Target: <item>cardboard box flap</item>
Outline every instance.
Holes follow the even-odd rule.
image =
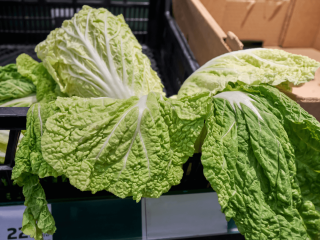
[[[175,18],[179,26],[186,38],[188,43],[198,62],[201,65],[212,59],[212,58],[231,51],[231,50],[225,42],[224,40],[228,37],[218,24],[199,0],[173,0],[173,9]]]
[[[242,50],[244,45],[243,44],[239,39],[234,33],[229,31],[227,34],[226,43],[230,48],[233,51]]]

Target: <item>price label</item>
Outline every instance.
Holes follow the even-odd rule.
[[[0,207],[0,238],[1,240],[20,239],[33,239],[28,236],[24,235],[21,230],[22,226],[22,223],[23,213],[26,207],[27,206],[21,205],[17,205],[19,206],[8,206]],[[44,234],[43,236],[44,240],[51,240],[53,239],[52,235]],[[48,204],[49,211],[51,212],[51,204]]]

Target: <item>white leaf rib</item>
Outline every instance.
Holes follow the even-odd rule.
[[[155,123],[154,119],[150,110],[147,106],[146,108],[148,111],[152,119],[153,123]]]
[[[145,95],[140,98],[138,104],[137,102],[136,106],[139,107],[139,113],[138,117],[137,126],[136,130],[132,139],[131,142],[130,146],[124,158],[124,163],[122,169],[119,174],[118,178],[118,180],[122,172],[126,167],[127,160],[134,142],[138,133],[139,131],[140,133],[141,121],[143,113],[146,108],[147,95]]]
[[[172,156],[173,156],[173,152],[174,152],[171,148],[170,146],[170,150],[172,153],[172,155],[170,160],[167,167],[168,171],[169,169],[169,168],[172,162],[173,157]]]
[[[74,63],[70,63],[73,65],[75,65],[81,69],[85,72],[97,82],[102,85],[102,86],[108,93],[108,95],[113,93],[113,91],[111,91],[108,85],[97,76],[90,71],[83,65],[77,60],[75,59],[70,50],[62,46],[59,46],[59,50],[60,49],[64,51],[69,54],[69,55]],[[79,56],[78,54],[76,55],[82,58],[87,59],[87,58],[83,56]],[[95,62],[95,60],[91,58],[90,59],[94,64]],[[80,40],[84,43],[81,38],[77,37]],[[66,33],[70,34],[69,32]],[[98,69],[99,71],[99,68]]]
[[[107,69],[106,67],[106,71],[103,71],[103,66],[101,66],[103,62],[105,66],[105,64],[97,53],[95,49],[91,46],[90,41],[88,44],[88,42],[84,37],[79,28],[76,22],[76,17],[74,17],[73,22],[76,30],[81,40],[86,47],[88,49],[89,53],[96,63],[96,64],[98,68],[102,74],[106,74],[105,78],[110,79],[111,77],[108,67]]]
[[[21,92],[25,92],[25,90],[24,90],[18,86],[13,84],[12,82],[8,81],[6,81],[6,83],[13,86],[14,87],[13,90],[15,88],[21,91]]]
[[[118,122],[114,127],[112,131],[107,138],[99,152],[97,156],[96,157],[97,160],[100,156],[102,152],[108,143],[111,137],[115,131],[116,129],[122,121],[127,115],[130,111],[136,107],[137,107],[139,106],[135,105],[132,107],[124,113],[124,114]]]
[[[77,37],[84,45],[87,49],[90,56],[96,64],[97,68],[100,72],[103,80],[104,80],[105,84],[109,82],[108,86],[112,89],[113,95],[117,98],[125,98],[130,97],[125,91],[124,87],[118,85],[122,82],[116,81],[119,79],[114,79],[114,75],[111,73],[106,65],[106,64],[97,52],[96,49],[94,49],[89,40],[87,40],[80,30],[77,24],[76,19],[76,15],[73,20],[73,24],[76,31],[79,36],[80,37]],[[110,70],[115,71],[115,69],[110,69]],[[69,34],[71,32],[65,31]],[[110,50],[110,48],[108,45],[107,48],[109,47]],[[74,35],[73,33],[71,36]],[[87,23],[88,25],[88,20]]]
[[[101,85],[104,89],[105,90],[112,96],[112,89],[110,89],[109,85],[105,84],[99,77],[92,73],[92,71],[90,71],[84,66],[76,59],[70,54],[71,57],[74,63],[72,63],[72,65],[76,65],[77,67],[81,69],[88,75],[92,78],[98,83],[101,84]]]
[[[69,67],[68,70],[68,71],[70,75],[83,81],[89,84],[90,85],[91,85],[96,89],[98,90],[105,95],[108,95],[108,93],[100,87],[95,84],[94,83],[89,81],[85,78],[79,75],[73,73],[70,69]]]
[[[62,29],[69,35],[81,41],[83,40],[78,36],[77,36],[72,33],[66,28],[62,26]]]
[[[229,133],[236,122],[235,119],[233,123],[234,124],[232,124],[226,133],[225,133],[221,139],[221,140]]]
[[[119,23],[118,25],[118,28],[116,33],[112,36],[109,38],[109,42],[119,34],[120,32],[121,27]]]
[[[135,52],[133,48],[132,55],[132,64],[131,62],[132,66],[132,73],[131,88],[133,92],[134,90],[134,86],[135,74],[134,72],[135,68],[134,59],[135,61],[134,55],[135,55],[134,51]]]
[[[28,96],[27,97],[15,99],[7,102],[3,104],[0,104],[0,107],[13,106],[17,107],[22,105],[21,104],[29,103],[31,107],[32,103],[33,103],[37,102],[36,95],[37,94],[33,94]]]
[[[113,80],[114,84],[118,86],[119,90],[122,90],[118,93],[120,96],[120,98],[127,98],[133,95],[131,95],[131,94],[126,91],[125,87],[122,83],[119,77],[115,67],[111,51],[110,44],[110,40],[108,36],[107,30],[108,26],[107,21],[108,16],[108,12],[106,12],[106,15],[104,23],[105,25],[104,33],[106,45],[108,61],[111,75],[112,75]]]
[[[272,66],[279,66],[287,68],[290,68],[290,66],[284,65],[278,63],[274,63],[274,62],[263,59],[252,53],[247,53],[248,55],[256,59],[257,60],[265,63]]]
[[[70,50],[60,45],[59,44],[58,48],[63,51],[64,51],[68,54],[71,55],[71,52],[77,56],[81,58],[85,59],[92,62],[93,64],[94,62],[95,61],[91,58],[86,56],[81,55],[77,52],[72,50]]]
[[[148,91],[145,91],[144,91],[146,87],[146,67],[144,67],[143,76],[143,81],[142,85],[143,83],[141,90],[143,91],[141,95],[145,94],[143,93]],[[145,63],[145,59],[144,61],[144,65],[147,65]]]
[[[89,19],[92,9],[90,9],[87,15],[87,18],[85,32],[85,39],[88,39],[88,35],[89,23]]]
[[[43,133],[43,125],[41,117],[41,109],[40,111],[41,107],[39,103],[38,106],[38,114],[40,125],[41,133],[41,137]]]
[[[128,84],[126,69],[124,57],[123,48],[123,44],[122,37],[120,37],[121,47],[121,52],[122,66],[123,74],[122,78],[123,78],[122,80],[125,85],[127,86]]]

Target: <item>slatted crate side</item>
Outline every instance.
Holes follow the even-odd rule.
[[[77,1],[73,0],[61,1],[48,0],[46,1],[36,0],[34,1],[0,1],[0,33],[2,37],[0,39],[0,44],[36,44],[44,40],[50,32],[52,30],[61,26],[63,21],[70,18],[81,9],[83,5],[88,5],[95,8],[104,7],[109,9],[115,15],[123,14],[126,21],[139,41],[143,44],[146,40],[148,19],[148,12],[149,2],[112,1],[108,0],[86,1]]]

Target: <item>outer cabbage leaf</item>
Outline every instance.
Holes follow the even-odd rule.
[[[44,191],[42,187],[39,182],[38,176],[30,174],[22,174],[24,184],[23,189],[23,193],[25,197],[25,203],[26,208],[23,215],[22,230],[23,232],[36,240],[42,240],[43,238],[42,233],[52,234],[56,231],[55,222],[47,206],[47,203]]]
[[[25,204],[27,207],[23,215],[22,230],[25,234],[29,235],[37,240],[42,238],[42,233],[54,234],[55,230],[55,224],[50,212],[47,210],[47,203],[45,199],[45,194],[37,178],[51,176],[57,177],[58,175],[54,169],[46,163],[42,156],[41,149],[41,136],[44,130],[44,123],[48,117],[54,114],[54,104],[40,103],[35,103],[29,110],[27,116],[27,129],[16,153],[15,161],[15,165],[12,172],[12,178],[19,186],[23,186],[23,193],[25,197]]]
[[[32,94],[26,97],[20,98],[9,100],[0,101],[0,107],[30,107],[33,103],[37,102],[36,95],[34,94]]]
[[[315,239],[320,239],[320,164],[320,124],[314,117],[309,114],[296,103],[284,94],[280,94],[278,90],[268,86],[253,86],[248,88],[244,86],[244,90],[250,92],[254,92],[264,97],[259,101],[263,101],[263,105],[267,106],[279,119],[282,119],[284,127],[288,135],[295,152],[295,160],[297,171],[297,179],[301,192],[303,204],[300,206],[299,210],[304,218],[310,235]]]
[[[108,10],[101,8],[96,10],[85,5],[80,12],[74,15],[73,19],[64,21],[62,27],[52,31],[46,40],[37,45],[35,50],[49,72],[59,85],[62,92],[66,93],[70,96],[91,97],[107,97],[124,99],[133,96],[143,96],[150,92],[162,92],[163,87],[159,78],[155,72],[151,69],[149,59],[142,53],[140,45],[125,22],[122,15],[116,16],[112,15]]]
[[[0,83],[0,101],[3,101],[12,99],[25,97],[35,92],[35,86],[31,83],[27,81],[23,80],[15,79],[8,79],[10,80],[2,81]]]
[[[17,69],[16,64],[9,64],[5,66],[0,66],[0,82],[3,81],[5,81],[11,79],[26,79],[22,77],[20,73],[17,72]]]
[[[151,93],[140,98],[134,97],[124,100],[117,100],[108,98],[82,99],[76,97],[64,99],[60,98],[55,103],[60,112],[48,118],[42,140],[42,153],[44,158],[60,175],[64,174],[70,179],[70,183],[81,190],[89,190],[94,193],[103,190],[109,191],[122,198],[129,196],[138,201],[143,197],[150,197],[157,198],[163,193],[168,191],[172,185],[178,184],[183,174],[182,165],[194,151],[194,143],[204,124],[204,119],[207,112],[209,97],[205,95],[199,95],[180,101],[164,99],[160,94]]]
[[[43,63],[39,63],[26,54],[20,54],[16,60],[17,64],[18,72],[23,76],[33,82],[36,87],[36,96],[38,102],[49,102],[55,100],[59,96],[65,96],[60,91],[59,87],[54,80],[47,70],[43,65]]]
[[[209,61],[192,74],[184,83],[178,93],[178,97],[187,96],[197,92],[212,92],[212,95],[224,90],[229,83],[234,83],[250,85],[254,85],[264,83],[290,90],[291,85],[298,85],[306,82],[314,78],[315,71],[320,65],[320,63],[305,56],[291,54],[282,50],[260,49],[250,49],[244,50],[236,51],[219,56]]]
[[[315,189],[317,181],[313,182],[315,188],[304,186],[309,190],[314,189],[316,193],[304,193],[300,178],[310,183],[307,179],[312,180],[308,175],[301,171],[299,164],[305,165],[308,160],[301,157],[292,137],[292,132],[301,129],[298,135],[302,138],[308,139],[309,143],[317,145],[311,135],[315,137],[320,125],[317,121],[310,121],[313,117],[309,115],[294,102],[274,87],[263,85],[257,86],[243,86],[232,88],[228,86],[226,90],[239,90],[248,92],[252,95],[246,95],[241,92],[223,92],[214,97],[214,110],[206,122],[208,132],[202,150],[202,161],[204,168],[204,174],[218,194],[219,200],[222,210],[226,215],[227,219],[234,218],[240,232],[245,235],[247,239],[319,239],[320,227],[320,215],[316,208],[319,198],[315,198],[319,188]],[[313,126],[312,132],[298,124],[294,126],[285,119],[292,119],[299,112],[306,116],[309,120],[309,126]],[[286,106],[288,110],[282,112],[281,104]],[[315,160],[312,166],[318,165]],[[302,141],[298,141],[300,145]]]
[[[49,176],[57,177],[58,173],[49,165],[46,162],[43,158],[41,150],[41,137],[43,134],[45,126],[44,125],[48,117],[55,113],[54,103],[35,103],[29,110],[27,116],[27,128],[25,135],[22,139],[18,149],[16,153],[15,161],[15,165],[12,172],[12,179],[21,185],[24,185],[23,180],[21,177],[23,173],[30,173],[35,174],[42,178]]]
[[[24,53],[20,55],[19,55],[16,60],[16,67],[19,73],[23,76],[27,78],[32,81],[36,86],[37,84],[37,76],[33,76],[35,75],[32,73],[34,69],[39,63],[40,62],[35,61],[33,58],[28,55]]]

